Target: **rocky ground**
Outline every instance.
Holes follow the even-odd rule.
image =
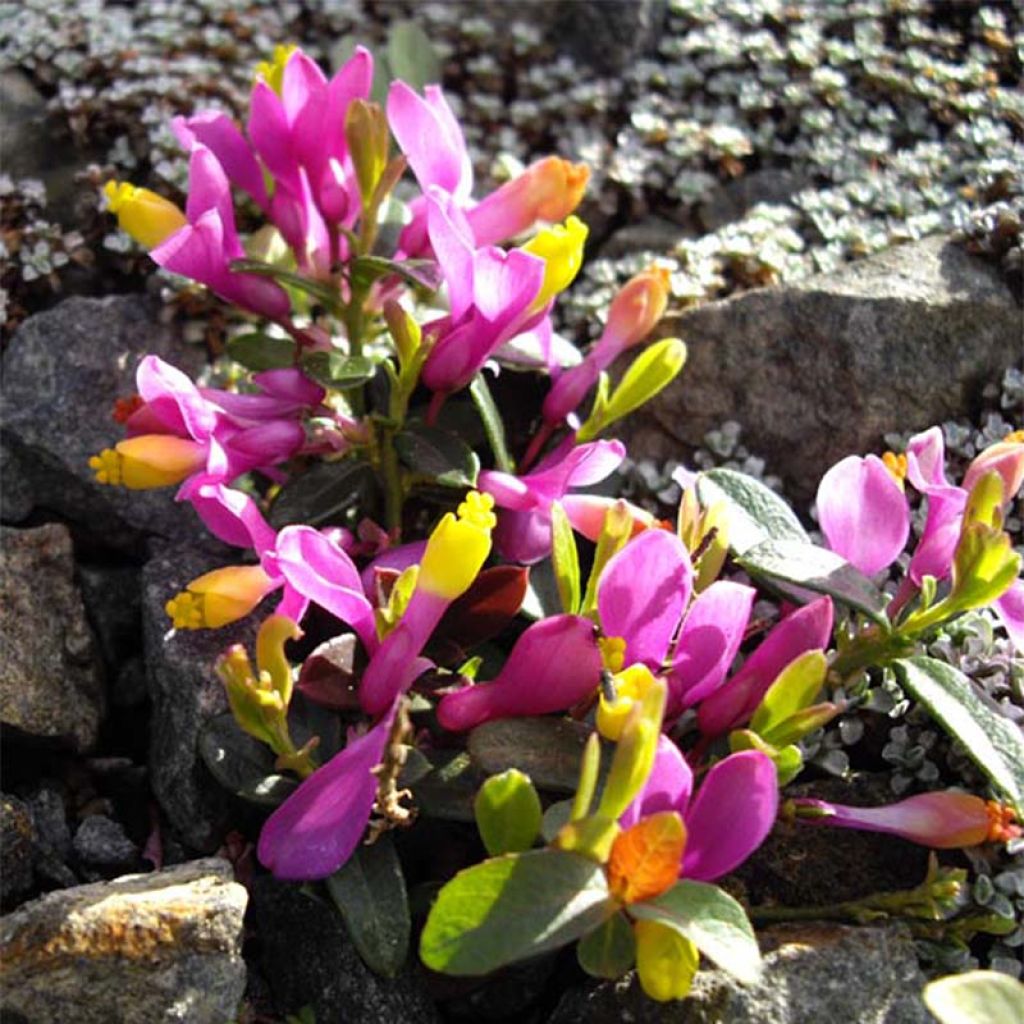
[[[550,150],[591,164],[594,182],[583,216],[593,228],[587,262],[560,328],[579,342],[593,336],[613,288],[654,258],[673,270],[669,330],[687,339],[691,358],[678,383],[628,429],[633,463],[622,483],[639,500],[672,505],[672,464],[740,466],[783,490],[807,517],[817,477],[839,456],[897,445],[908,433],[940,421],[959,460],[1024,423],[1020,237],[1024,210],[1024,95],[1019,88],[1024,29],[1013,4],[869,0],[639,0],[627,3],[327,3],[148,0],[129,6],[95,0],[65,10],[40,0],[0,4],[4,173],[0,178],[0,280],[5,298],[0,579],[0,717],[3,724],[1,1020],[126,1022],[545,1021],[925,1021],[922,969],[956,969],[978,962],[1013,971],[1024,937],[1024,858],[971,864],[975,905],[1017,913],[1017,932],[970,949],[917,942],[902,928],[787,924],[762,931],[769,969],[763,986],[742,991],[711,970],[683,1006],[644,1004],[635,983],[587,984],[570,954],[521,966],[481,985],[429,977],[412,962],[398,979],[383,981],[365,968],[333,907],[314,892],[273,882],[256,869],[251,845],[261,813],[220,789],[197,751],[202,726],[227,708],[209,665],[220,648],[252,633],[245,621],[215,636],[167,633],[163,601],[184,582],[226,560],[192,515],[163,493],[120,494],[94,484],[85,460],[119,434],[108,414],[114,399],[132,391],[136,362],[150,351],[195,374],[235,326],[216,303],[155,272],[100,210],[96,185],[114,173],[174,196],[185,167],[166,126],[171,115],[211,104],[242,111],[253,64],[280,41],[300,42],[330,65],[358,40],[402,63],[392,26],[412,14],[431,39],[437,71],[460,106],[482,186]],[[904,704],[869,728],[851,718],[818,735],[808,753],[822,778],[865,763],[883,792],[901,793],[938,779],[971,781],[963,756]],[[798,861],[782,827],[751,876],[736,880],[757,898],[820,903],[893,883],[892,860],[903,864],[899,886],[916,885],[925,870],[915,851],[851,833],[846,857]],[[1014,720],[1024,717],[1024,667],[981,615],[937,643]],[[1020,508],[1009,525],[1021,543]]]

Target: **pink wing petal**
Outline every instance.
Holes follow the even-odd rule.
[[[421,188],[425,192],[432,186],[438,186],[452,194],[465,190],[462,185],[464,144],[461,139],[452,137],[450,127],[455,120],[439,114],[437,101],[427,102],[403,81],[394,81],[390,88],[386,105],[388,122]]]
[[[665,718],[672,718],[707,697],[722,685],[742,642],[756,593],[755,588],[719,579],[699,595],[690,608],[682,627],[668,677],[669,694]]]
[[[967,498],[967,492],[960,488],[943,485],[930,487],[927,496],[927,516],[921,537],[913,553],[908,569],[908,574],[915,584],[920,586],[924,576],[929,575],[941,580],[948,576],[951,570],[953,556],[959,539],[963,512]]]
[[[843,459],[829,470],[822,479],[817,494],[817,506],[819,522],[831,548],[867,575],[872,575],[892,564],[903,550],[909,534],[910,515],[903,489],[878,457],[870,455],[864,459],[854,456]]]
[[[598,588],[598,606],[602,631],[608,637],[623,637],[626,642],[625,665],[641,661],[654,671],[658,671],[689,600],[693,579],[693,570],[686,548],[675,534],[660,530],[648,530],[636,537],[611,559],[602,574]]]
[[[174,119],[174,129],[185,147],[191,149],[195,141],[207,147],[215,156],[232,182],[251,196],[266,213],[270,204],[262,172],[250,146],[233,120],[221,111],[208,110],[199,112],[185,119],[179,117]]]
[[[1015,647],[1019,653],[1024,653],[1024,581],[1019,580],[992,603],[992,607],[1001,621]]]
[[[664,811],[675,811],[685,818],[693,783],[692,771],[676,744],[662,733],[659,738],[653,767],[643,788],[619,819],[621,828],[629,828],[642,818]]]
[[[372,810],[377,790],[377,779],[371,771],[381,763],[397,707],[396,702],[370,731],[349,743],[343,750],[310,776],[273,813],[262,828],[257,850],[259,860],[279,878],[291,880],[319,879],[330,875],[346,862],[361,839]]]
[[[681,876],[711,882],[735,869],[759,847],[772,828],[778,809],[777,771],[769,757],[759,751],[744,751],[729,756],[712,767],[705,778],[685,818],[687,837]]]
[[[950,485],[945,473],[944,437],[940,427],[935,426],[925,431],[915,435],[909,440],[906,453],[908,462],[907,476],[911,483],[919,492],[927,494],[934,487],[945,487]]]
[[[245,548],[253,548],[260,554],[273,548],[276,541],[276,532],[269,525],[251,497],[243,492],[230,488],[219,482],[208,480],[201,476],[188,480],[178,492],[177,500],[188,500],[211,532],[226,543]]]
[[[438,719],[444,728],[454,731],[468,730],[483,722],[498,718],[545,714],[570,708],[596,689],[600,681],[602,663],[592,622],[580,616],[558,615],[534,623],[518,639],[499,675],[492,681],[471,686],[445,696],[438,707]]]
[[[136,375],[136,381],[139,393],[154,414],[172,430],[182,435],[186,434],[196,440],[206,440],[217,425],[217,416],[215,407],[203,398],[198,388],[186,374],[155,356],[151,355],[145,357],[139,364]]]

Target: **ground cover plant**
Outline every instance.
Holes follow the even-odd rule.
[[[412,918],[391,832],[417,828],[417,816],[476,821],[485,856],[448,879],[430,879],[419,955],[435,971],[477,976],[575,941],[585,971],[616,978],[635,966],[645,992],[656,1001],[684,998],[703,955],[744,981],[756,978],[761,957],[745,907],[717,883],[755,853],[780,816],[810,825],[885,831],[939,850],[1018,842],[1024,802],[1024,745],[1018,728],[979,697],[961,671],[934,654],[934,640],[979,609],[991,609],[1015,645],[1024,647],[1024,583],[1004,522],[1024,480],[1024,434],[1012,433],[979,452],[960,479],[950,481],[940,429],[913,434],[901,453],[850,455],[824,474],[817,496],[820,545],[783,501],[756,479],[726,468],[675,474],[682,497],[670,520],[601,488],[627,455],[613,429],[684,370],[686,344],[656,333],[669,294],[666,269],[647,266],[614,295],[596,343],[582,355],[554,331],[550,312],[579,272],[588,228],[574,215],[589,180],[586,166],[548,156],[480,198],[460,127],[439,87],[392,81],[382,105],[372,101],[373,56],[359,47],[330,79],[303,51],[283,46],[257,71],[245,126],[214,110],[176,119],[172,130],[190,158],[185,210],[150,190],[111,180],[104,189],[110,211],[160,266],[205,285],[251,319],[202,383],[151,355],[116,411],[127,437],[90,461],[100,483],[137,489],[175,486],[216,538],[239,549],[237,563],[208,572],[166,600],[173,629],[216,629],[255,613],[262,617],[254,652],[230,646],[212,668],[224,683],[233,715],[208,727],[202,746],[213,773],[247,799],[271,808],[257,843],[260,862],[281,879],[325,883],[369,964],[387,975],[404,962]],[[881,807],[854,807],[786,792],[804,771],[809,739],[834,720],[875,714],[897,690],[962,745],[981,773],[977,791],[927,789]],[[883,913],[949,927],[959,942],[1017,929],[1013,906],[961,918],[965,871],[937,865],[919,889],[841,908],[853,920]],[[529,778],[519,758],[529,746],[564,744],[571,769],[559,778]],[[496,372],[531,382],[499,393],[536,407],[504,409],[492,389]],[[756,599],[775,601],[773,621],[753,616]],[[264,222],[243,237],[237,224]]]

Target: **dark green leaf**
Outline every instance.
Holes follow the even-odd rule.
[[[651,900],[631,904],[630,913],[637,918],[659,921],[691,941],[721,968],[745,983],[757,982],[760,974],[761,957],[753,929],[742,907],[733,897],[717,886],[692,880],[681,880],[670,889]]]
[[[532,620],[537,620],[562,613],[562,605],[552,559],[546,558],[531,566],[529,585],[521,609],[523,615]]]
[[[580,758],[591,730],[579,723],[566,719],[543,717],[502,719],[482,724],[470,732],[467,747],[474,764],[485,775],[497,774],[514,767],[528,775],[540,789],[569,793],[575,791],[579,773]]]
[[[421,938],[420,955],[430,969],[457,975],[480,976],[509,964],[566,945],[595,928],[616,909],[609,895],[603,867],[578,855],[557,850],[543,849],[491,859],[461,872],[441,890],[429,916]]]
[[[529,777],[516,769],[510,769],[487,779],[478,792],[474,804],[476,823],[487,852],[492,856],[526,851],[532,847],[540,830],[542,811],[538,795]]]
[[[417,474],[428,478],[446,487],[464,488],[475,486],[480,466],[478,456],[460,437],[441,428],[417,423],[400,432],[394,439],[395,448],[402,462]]]
[[[403,873],[390,836],[384,833],[374,844],[360,846],[342,868],[326,880],[327,889],[340,912],[352,941],[365,963],[378,974],[393,978],[398,974],[407,958],[411,923]]]
[[[425,288],[431,291],[437,290],[443,281],[438,265],[434,260],[414,259],[395,261],[380,256],[359,256],[353,261],[351,271],[353,279],[366,287],[380,278],[396,275],[414,288]]]
[[[271,806],[281,803],[296,787],[297,782],[276,772],[274,754],[268,747],[241,730],[230,713],[225,713],[209,720],[201,731],[198,743],[201,757],[219,784],[235,794],[253,802]]]
[[[633,927],[624,914],[620,912],[609,918],[596,929],[582,938],[577,945],[577,957],[582,968],[593,977],[616,980],[630,970],[635,961],[636,945]]]
[[[514,463],[508,451],[503,421],[483,373],[477,373],[469,387],[469,391],[478,412],[495,459],[495,465],[498,470],[512,474],[515,470]]]
[[[481,776],[472,763],[469,755],[462,751],[432,751],[425,755],[431,763],[432,770],[411,784],[415,803],[422,815],[443,820],[469,822],[474,822],[474,799],[481,782]]]
[[[736,560],[750,575],[765,582],[784,596],[803,604],[813,596],[825,594],[887,626],[888,622],[884,614],[888,599],[870,579],[836,553],[812,544],[796,541],[765,541],[747,550]]]
[[[235,272],[255,274],[271,278],[280,284],[303,292],[328,309],[333,310],[339,305],[341,297],[336,286],[325,282],[307,277],[300,273],[282,268],[259,260],[240,259],[231,262],[231,270]]]
[[[387,39],[387,61],[392,78],[402,80],[418,91],[428,84],[440,83],[441,77],[441,66],[428,35],[417,22],[409,20],[392,22]]]
[[[568,614],[576,614],[580,607],[580,569],[577,548],[572,526],[560,503],[556,501],[551,507],[552,563],[562,610]]]
[[[951,736],[960,741],[968,754],[989,779],[994,787],[1013,804],[1019,817],[1024,818],[1024,740],[1018,726],[988,707],[975,693],[968,678],[952,666],[942,661],[923,655],[898,660],[893,663],[900,686],[923,705]]]
[[[291,478],[278,494],[269,510],[269,521],[276,529],[291,524],[304,524],[316,526],[339,522],[348,509],[356,505],[365,506],[375,481],[373,470],[366,462],[350,458],[341,462],[317,464],[302,474]]]
[[[302,368],[312,378],[325,387],[341,390],[357,387],[371,380],[376,372],[376,364],[369,358],[358,356],[350,356],[338,351],[318,351],[309,353],[302,358]]]
[[[789,506],[776,494],[755,478],[733,470],[721,468],[699,473],[697,480],[698,495],[702,504],[706,507],[720,500],[727,502],[729,514],[728,522],[730,550],[737,555],[742,555],[749,549],[767,540],[809,542],[810,538]]]
[[[296,345],[292,339],[268,336],[257,332],[236,336],[227,342],[227,353],[234,360],[252,371],[260,371],[294,366]]]

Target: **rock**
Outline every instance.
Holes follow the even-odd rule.
[[[31,490],[35,505],[73,523],[82,536],[96,545],[141,554],[143,537],[153,534],[178,539],[201,535],[198,519],[190,509],[173,502],[174,488],[137,492],[97,484],[87,463],[90,457],[124,437],[110,413],[115,399],[135,394],[135,368],[144,355],[154,353],[189,373],[196,373],[205,362],[201,351],[178,342],[172,330],[156,321],[156,307],[143,296],[116,296],[100,299],[72,298],[27,319],[11,340],[2,358],[5,418],[0,435],[16,459],[16,470],[5,466],[5,486]]]
[[[121,824],[103,815],[90,815],[83,820],[75,834],[73,843],[74,852],[79,859],[89,865],[104,868],[118,868],[122,870],[135,866],[138,859],[138,851],[134,843],[128,838]]]
[[[5,442],[0,441],[0,477],[3,481],[3,500],[0,506],[0,521],[12,524],[22,523],[31,514],[34,503],[31,484],[21,472],[16,455]]]
[[[617,74],[652,50],[658,41],[667,10],[665,0],[600,0],[596,2],[581,2],[577,0],[563,0],[553,3],[543,1],[539,3],[516,6],[516,17],[536,18],[547,24],[546,36],[563,51],[567,50],[574,58],[600,74]]]
[[[141,650],[141,595],[140,572],[135,566],[104,566],[80,565],[78,576],[88,616],[96,635],[109,675],[114,676],[124,662]]]
[[[727,183],[717,186],[698,208],[698,216],[705,231],[709,233],[740,219],[755,206],[761,203],[772,204],[787,204],[792,196],[807,185],[807,181],[790,171],[774,168],[765,168],[742,176]]]
[[[258,610],[246,620],[218,630],[174,631],[164,608],[166,601],[193,579],[225,563],[187,546],[163,548],[142,570],[143,639],[149,691],[152,707],[149,762],[153,791],[165,814],[187,844],[206,853],[216,848],[228,823],[228,795],[209,774],[198,753],[196,741],[206,721],[229,710],[223,687],[213,672],[215,660],[230,644],[241,643],[253,650],[256,625],[265,613]]]
[[[348,937],[341,916],[329,902],[314,897],[298,887],[264,875],[253,884],[249,923],[260,940],[259,962],[270,984],[280,1014],[295,1013],[304,1006],[312,1006],[317,1024],[430,1024],[440,1018],[421,986],[414,967],[407,967],[396,979],[378,977],[365,966]]]
[[[657,1004],[644,995],[633,973],[621,982],[600,982],[567,991],[548,1024],[616,1024],[626,1020],[639,1024],[820,1024],[825,1021],[846,1024],[870,1021],[874,1024],[930,1024],[931,1020],[919,996],[926,980],[920,971],[909,932],[902,926],[855,927],[819,922],[773,926],[758,935],[765,960],[763,978],[757,985],[744,987],[720,970],[700,970],[685,1001]]]
[[[30,891],[33,884],[33,866],[36,832],[30,811],[24,802],[12,796],[0,793],[0,903],[6,907]]]
[[[627,224],[614,232],[600,247],[599,256],[603,259],[617,259],[641,252],[661,253],[670,251],[684,234],[683,228],[671,221],[654,216],[650,216],[641,220]]]
[[[637,456],[679,459],[702,443],[705,434],[728,420],[738,420],[771,471],[785,478],[790,496],[801,501],[814,495],[820,476],[842,456],[880,449],[885,432],[923,429],[944,419],[973,414],[984,384],[1000,379],[1006,368],[1019,362],[1022,354],[1022,312],[997,270],[944,238],[938,237],[896,248],[844,268],[839,272],[752,292],[696,308],[660,325],[658,335],[679,334],[689,345],[689,360],[680,377],[627,423],[620,434]]]
[[[35,1024],[170,1024],[221,1024],[234,1019],[245,985],[245,965],[241,955],[242,925],[247,899],[246,890],[234,882],[228,862],[210,858],[148,875],[133,875],[47,894],[0,920],[1,1005],[5,1013],[20,1014]]]
[[[74,565],[70,533],[61,525],[50,525],[28,530],[0,529],[0,687],[0,722],[38,739],[55,740],[80,752],[94,746],[104,708],[104,696],[92,637],[86,621],[81,596],[73,580]]]

